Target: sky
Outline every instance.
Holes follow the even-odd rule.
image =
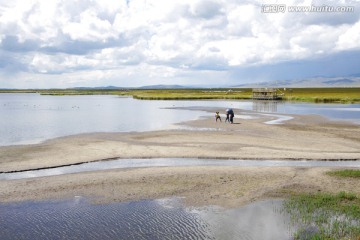
[[[235,85],[276,80],[300,79],[320,76],[331,77],[360,75],[360,0],[257,0],[251,1],[241,0],[93,0],[0,0],[0,88],[59,88],[107,86],[134,87],[149,85],[168,84],[212,86]],[[351,7],[353,11],[333,12],[309,12],[304,11],[292,12],[288,9],[295,6],[302,7],[312,6],[343,7]]]

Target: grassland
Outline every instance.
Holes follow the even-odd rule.
[[[346,103],[356,103],[360,102],[360,88],[296,88],[292,89],[288,89],[285,93],[285,99],[294,101],[313,102]]]
[[[331,171],[326,174],[333,176],[342,177],[343,177],[360,178],[360,170],[354,169],[345,169],[347,170],[343,170]]]
[[[213,99],[252,99],[252,89],[246,88],[226,89],[222,88],[220,89],[141,89],[63,89],[26,90],[0,90],[0,93],[8,92],[19,93],[39,93],[43,95],[54,95],[58,96],[65,95],[110,95],[131,96],[136,99],[147,100],[190,100]],[[360,103],[360,88],[292,88],[294,89],[279,90],[279,93],[284,93],[283,100],[292,101],[327,103]]]
[[[284,204],[285,210],[290,213],[292,220],[295,225],[299,226],[298,230],[295,234],[295,239],[326,239],[330,240],[345,239],[359,239],[360,235],[360,198],[351,193],[341,192],[336,195],[326,194],[321,193],[317,194],[303,194],[295,195],[286,200]]]
[[[252,95],[251,89],[179,89],[177,90],[150,90],[132,91],[132,96],[137,99],[156,100],[171,100],[194,99],[251,99]]]

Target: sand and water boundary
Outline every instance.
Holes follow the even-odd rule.
[[[282,124],[270,125],[264,122],[274,120],[274,116],[260,115],[255,118],[234,120],[236,124],[228,124],[217,122],[212,118],[204,118],[180,124],[186,128],[146,132],[118,133],[91,133],[52,139],[39,144],[0,147],[0,172],[6,172],[45,168],[118,158],[189,158],[230,159],[323,160],[360,160],[360,132],[359,125],[342,122],[329,121],[321,117],[297,115]],[[67,198],[80,195],[94,198],[98,202],[126,201],[161,198],[175,196],[185,197],[184,203],[191,205],[219,205],[227,207],[236,207],[260,199],[282,197],[294,192],[328,192],[351,191],[360,195],[360,185],[357,179],[343,179],[329,176],[325,173],[336,168],[322,167],[241,167],[219,166],[193,166],[189,167],[156,167],[132,169],[117,169],[30,179],[0,181],[0,193],[2,202]]]

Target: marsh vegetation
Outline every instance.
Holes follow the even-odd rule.
[[[293,224],[300,226],[294,237],[299,240],[306,239],[316,240],[325,239],[331,240],[342,239],[359,239],[360,235],[360,198],[356,194],[342,191],[335,195],[326,193],[310,194],[294,194],[284,202],[285,209],[291,216]],[[327,172],[327,175],[345,178],[360,178],[360,170],[356,169],[347,169],[343,170],[338,170]]]
[[[335,195],[323,193],[313,194],[300,194],[291,196],[289,199],[285,200],[284,206],[286,211],[290,213],[293,224],[300,226],[295,234],[295,239],[327,239],[331,240],[344,239],[359,239],[360,235],[360,198],[352,193],[341,192]]]
[[[43,95],[54,95],[58,96],[65,95],[108,95],[131,96],[136,99],[147,100],[190,100],[213,99],[252,99],[252,88],[213,88],[211,89],[46,89],[40,90],[36,89],[32,90],[0,90],[0,93],[10,92],[15,93],[39,93]],[[360,103],[360,88],[293,88],[291,89],[281,89],[281,93],[284,93],[283,100],[293,101],[327,103]]]

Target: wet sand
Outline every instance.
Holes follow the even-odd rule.
[[[341,122],[331,122],[316,116],[297,116],[281,125],[270,125],[263,123],[272,120],[272,116],[257,115],[255,119],[235,119],[235,124],[216,123],[214,118],[206,118],[181,124],[185,128],[151,132],[129,133],[97,133],[72,136],[50,140],[40,144],[4,147],[0,147],[0,172],[42,168],[115,158],[153,158],[170,157],[183,158],[190,157],[232,159],[275,159],[344,160],[349,159],[360,160],[360,130],[358,125]],[[160,198],[174,196],[186,197],[185,202],[191,205],[207,205],[212,204],[231,207],[238,206],[263,198],[287,196],[290,192],[315,192],[324,191],[328,192],[349,191],[360,194],[359,179],[343,179],[327,176],[325,172],[335,168],[316,167],[312,168],[285,167],[159,167],[154,168],[113,170],[20,180],[0,181],[0,195],[3,202],[74,197],[78,195],[93,197],[99,202],[124,201]]]
[[[103,203],[149,199],[156,199],[174,196],[185,197],[184,203],[193,206],[216,205],[227,207],[237,207],[258,200],[270,198],[282,198],[297,192],[329,192],[350,191],[360,195],[360,185],[358,179],[345,179],[329,176],[324,173],[333,169],[320,167],[309,168],[291,167],[159,167],[155,168],[128,169],[93,172],[29,179],[5,181],[0,181],[1,202],[12,202],[17,201],[72,198],[76,196],[83,196],[93,198],[95,203]]]

